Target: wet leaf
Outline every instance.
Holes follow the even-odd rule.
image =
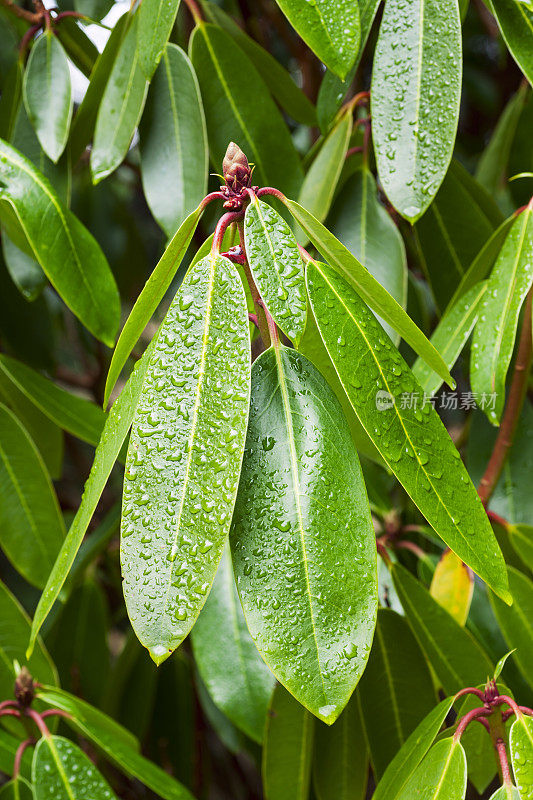
[[[362,475],[346,421],[331,389],[312,365],[297,352],[283,347],[279,351],[271,348],[255,360],[252,372],[252,397],[245,455],[230,540],[239,593],[249,628],[258,649],[279,681],[311,712],[331,725],[345,706],[365,666],[374,630],[377,600],[376,559],[374,537]]]
[[[249,398],[250,350],[246,301],[240,278],[229,260],[213,254],[195,265],[184,279],[157,336],[132,427],[125,474],[121,550],[124,593],[131,625],[157,665],[166,659],[190,631],[210,591],[231,521],[244,446]]]
[[[496,17],[502,35],[511,54],[531,85],[533,85],[533,11],[530,5],[522,0],[491,0],[491,9]]]
[[[71,741],[61,736],[48,736],[40,739],[35,748],[32,767],[32,781],[34,785],[35,800],[82,800],[88,796],[93,800],[116,800],[116,797],[103,777],[85,753]]]
[[[446,550],[441,557],[435,569],[430,588],[430,594],[461,626],[465,625],[473,595],[474,585],[474,576],[468,568],[452,551]]]
[[[464,750],[460,742],[456,742],[451,738],[447,738],[433,745],[427,755],[398,796],[398,800],[411,800],[417,796],[426,800],[461,800],[465,797],[467,781],[467,764]]]
[[[401,215],[412,223],[421,217],[431,203],[446,173],[453,151],[458,121],[462,70],[461,29],[457,0],[415,0],[406,5],[402,0],[389,0],[386,4],[375,52],[372,76],[371,105],[373,139],[379,177],[386,195]]]
[[[511,761],[516,783],[519,793],[520,800],[531,800],[533,797],[533,719],[521,715],[512,725],[509,738]]]
[[[365,800],[368,778],[369,760],[358,697],[354,694],[346,707],[335,723],[331,727],[319,722],[315,723],[315,731],[313,763],[313,784],[317,800]]]
[[[140,66],[147,80],[151,79],[163,55],[176,18],[180,0],[143,0],[139,13],[138,38],[138,54]]]
[[[490,595],[491,604],[508,647],[516,650],[512,656],[526,680],[532,685],[531,666],[533,655],[533,582],[522,573],[509,565],[508,569],[510,590],[513,597],[513,605],[509,607],[504,604],[497,598]]]

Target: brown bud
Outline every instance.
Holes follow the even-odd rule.
[[[247,157],[237,144],[230,142],[227,149],[223,162],[223,175],[227,186],[237,194],[244,188],[251,186],[251,176],[252,172]]]
[[[33,700],[35,695],[33,678],[26,667],[22,667],[15,680],[14,693],[16,699],[20,706],[26,708],[30,706]]]

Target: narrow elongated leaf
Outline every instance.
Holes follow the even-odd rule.
[[[455,692],[466,686],[476,685],[487,676],[493,674],[493,667],[487,655],[470,633],[459,625],[448,612],[439,605],[419,582],[404,568],[395,564],[392,569],[394,584],[410,625],[438,678],[446,692]]]
[[[82,800],[89,797],[93,800],[117,800],[115,795],[103,777],[85,753],[71,741],[63,737],[54,735],[41,738],[35,748],[32,766],[32,780],[34,787],[35,800]]]
[[[286,204],[294,218],[308,234],[310,239],[322,256],[354,285],[364,301],[402,336],[405,341],[440,375],[453,387],[454,383],[441,357],[424,335],[399,304],[346,247],[317,220],[303,208],[293,201],[287,199]]]
[[[511,544],[514,549],[528,568],[533,572],[533,526],[525,525],[510,525],[508,531]]]
[[[372,649],[367,667],[362,677],[358,691],[360,700],[364,727],[374,774],[378,782],[390,762],[413,731],[435,704],[435,693],[431,674],[425,660],[424,655],[405,619],[390,609],[380,609]]]
[[[269,712],[265,735],[262,764],[263,787],[266,800],[307,800],[309,794],[315,721],[310,713],[295,700],[283,687],[278,685],[274,693]]]
[[[55,28],[55,32],[58,38],[61,42],[69,58],[78,69],[87,77],[89,77],[98,56],[98,49],[92,40],[85,32],[83,26],[74,18],[62,18],[60,25]]]
[[[369,763],[368,754],[358,697],[354,694],[347,706],[335,723],[330,726],[320,723],[315,724],[315,743],[313,759],[313,784],[317,800],[364,800],[366,793]]]
[[[101,438],[96,449],[93,465],[84,489],[82,500],[49,576],[34,616],[27,654],[31,656],[37,635],[59,594],[69,573],[102,493],[125,440],[134,415],[148,363],[151,347],[137,364],[130,378],[110,411],[103,429]]]
[[[1,234],[1,242],[4,259],[8,270],[13,281],[17,286],[26,300],[31,301],[35,300],[43,290],[47,282],[46,277],[42,270],[36,261],[12,242],[7,233],[4,230]]]
[[[388,198],[401,215],[413,223],[426,211],[444,178],[452,155],[458,121],[462,72],[461,27],[457,0],[411,0],[407,5],[401,0],[390,0],[386,4],[375,53],[372,77],[371,105],[373,138],[379,177]]]
[[[97,116],[90,162],[93,182],[97,183],[113,172],[120,164],[126,155],[143,110],[148,86],[146,78],[139,64],[139,53],[137,46],[138,14],[133,19],[116,55],[101,101]]]
[[[41,146],[47,155],[56,163],[66,146],[73,107],[71,80],[67,56],[60,42],[50,29],[44,31],[32,47],[25,72],[23,88],[24,99],[29,119],[34,127]]]
[[[512,656],[526,680],[532,685],[531,665],[533,657],[533,584],[529,578],[515,568],[510,566],[508,570],[509,576],[509,587],[514,601],[512,606],[508,607],[496,598],[490,596],[492,606],[507,645],[516,650]]]
[[[520,800],[531,800],[533,797],[533,720],[528,717],[522,716],[516,719],[511,728],[509,741],[512,766],[519,794]]]
[[[413,800],[416,796],[425,800],[461,800],[465,797],[467,781],[467,765],[465,753],[461,743],[452,738],[448,738],[434,744],[427,755],[398,796],[398,800]]]
[[[237,584],[248,626],[260,652],[280,682],[310,711],[330,725],[338,716],[348,700],[366,664],[374,628],[377,599],[376,560],[373,529],[370,522],[368,503],[356,452],[347,425],[333,392],[309,361],[291,349],[269,349],[255,361],[252,372],[252,398],[244,463],[230,538]]]
[[[404,244],[400,233],[378,198],[378,192],[375,180],[370,170],[364,167],[349,179],[339,194],[328,218],[328,226],[332,232],[369,271],[404,309],[407,299],[407,262]],[[385,321],[379,321],[393,340],[399,337]]]
[[[512,0],[491,0],[491,8],[496,17],[503,37],[511,54],[531,85],[533,85],[533,11],[527,2]]]
[[[120,310],[117,287],[104,255],[96,241],[76,217],[63,205],[49,181],[34,168],[33,164],[5,142],[0,141],[0,179],[3,185],[0,189],[0,199],[6,201],[15,213],[37,260],[51,282],[65,302],[91,332],[105,343],[111,345],[117,327]]]
[[[485,410],[491,424],[498,424],[505,402],[505,381],[509,364],[512,356],[521,306],[533,281],[533,202],[517,217],[508,234],[490,277],[480,311],[480,318],[475,328],[472,348],[470,373],[472,388],[480,396],[495,395],[495,403],[487,405]]]
[[[421,390],[411,372],[374,317],[353,289],[330,268],[323,264],[309,263],[307,274],[310,301],[324,342],[350,401],[360,421],[385,461],[441,538],[502,597],[509,599],[504,561],[486,514],[457,451],[431,403],[424,403]]]
[[[168,236],[172,237],[181,224],[200,202],[206,193],[208,165],[207,135],[199,88],[195,73],[186,54],[177,45],[167,44],[151,85],[140,129],[141,145],[141,164],[143,188],[149,206],[154,216]]]
[[[475,285],[446,310],[431,338],[431,342],[441,354],[447,366],[451,370],[464,347],[478,318],[480,306],[487,288],[487,282],[483,281]],[[442,379],[419,357],[413,366],[413,375],[425,394],[430,397],[436,394],[442,385]]]
[[[231,521],[243,453],[249,400],[250,350],[246,300],[240,279],[231,261],[212,254],[194,266],[184,279],[156,339],[132,428],[125,475],[121,548],[124,593],[130,621],[138,637],[157,664],[165,660],[189,632],[209,594]]]
[[[507,103],[497,123],[490,140],[479,161],[476,171],[476,179],[486,190],[494,195],[500,189],[506,175],[512,146],[519,120],[523,111],[528,92],[527,84],[523,84]],[[532,13],[531,42],[533,45],[533,15]]]
[[[201,676],[215,703],[234,724],[254,740],[261,743],[263,736],[267,711],[275,681],[270,671],[261,659],[248,631],[236,589],[230,552],[228,546],[221,562],[209,597],[192,631],[192,641],[196,663]]]
[[[24,70],[24,66],[21,59],[17,59],[4,79],[0,99],[0,138],[10,142],[12,136],[22,94],[22,89]]]
[[[31,785],[23,777],[17,776],[17,777],[5,784],[0,790],[0,800],[34,800],[34,796]]]
[[[435,568],[430,589],[430,595],[463,627],[467,620],[474,589],[474,577],[468,568],[452,551],[445,551]]]
[[[19,391],[45,415],[60,427],[82,440],[94,445],[98,443],[104,426],[106,417],[104,413],[99,407],[87,400],[63,389],[31,368],[21,362],[2,354],[0,358],[0,370],[12,381]]]
[[[143,0],[139,13],[138,40],[138,54],[140,66],[147,80],[151,79],[164,53],[179,7],[179,0]]]
[[[122,370],[133,348],[159,305],[171,283],[184,257],[202,214],[203,209],[201,204],[186,218],[170,242],[158,263],[151,274],[136,301],[123,327],[114,350],[106,381],[104,400],[104,408],[107,406],[111,393]]]
[[[303,177],[302,168],[287,127],[266,86],[251,60],[233,41],[227,33],[211,24],[200,23],[195,29],[189,44],[190,56],[199,80],[205,111],[211,158],[217,170],[219,169],[229,142],[234,141],[242,148],[255,167],[254,180],[263,185],[272,185],[290,194],[297,194]]]
[[[327,0],[318,0],[312,5],[302,0],[276,0],[279,6],[297,32],[321,61],[339,77],[344,78],[354,62],[359,48],[361,31],[360,26],[359,3],[332,3]]]
[[[31,583],[37,586],[43,586],[61,545],[65,534],[64,524],[55,492],[41,457],[29,435],[13,413],[5,406],[0,404],[0,546],[17,569]]]
[[[274,209],[265,203],[254,198],[247,208],[245,216],[245,237],[248,260],[258,289],[270,312],[281,329],[297,346],[305,329],[307,309],[304,266],[299,252],[297,243],[287,223]]]

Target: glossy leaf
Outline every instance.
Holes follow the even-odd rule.
[[[66,146],[73,107],[71,80],[67,56],[60,42],[51,30],[45,30],[32,47],[24,75],[23,92],[27,113],[45,153],[56,163]]]
[[[137,405],[151,350],[149,349],[138,363],[131,376],[110,411],[97,446],[91,472],[85,485],[82,500],[51,571],[35,612],[27,654],[32,654],[37,634],[57,598],[73,564],[102,493],[128,433]]]
[[[522,716],[515,720],[511,728],[509,740],[511,760],[513,770],[519,794],[520,800],[531,800],[533,797],[533,720],[528,717]]]
[[[365,800],[367,786],[369,761],[358,697],[354,695],[336,722],[329,726],[322,723],[315,723],[315,743],[313,759],[313,787],[318,800]]]
[[[7,202],[24,228],[24,232],[36,258],[54,287],[73,312],[93,334],[107,344],[111,344],[117,327],[119,314],[119,297],[115,282],[104,255],[96,241],[79,221],[61,202],[48,180],[35,169],[32,163],[7,144],[0,140],[0,179],[3,185],[0,189],[0,199]],[[43,218],[47,221],[46,227],[42,226]]]
[[[43,587],[65,535],[64,523],[55,492],[41,457],[29,435],[13,413],[5,406],[0,403],[0,546],[17,569],[30,583]]]
[[[435,693],[431,674],[422,651],[404,618],[392,610],[380,608],[372,649],[367,667],[363,675],[358,689],[365,732],[374,774],[378,783],[392,759],[413,731],[435,704]]]
[[[406,784],[432,745],[453,704],[453,698],[448,698],[443,700],[422,720],[390,763],[381,779],[373,796],[373,800],[397,800],[402,794]]]
[[[265,800],[307,800],[309,794],[315,722],[311,714],[295,700],[282,686],[278,685],[274,693],[268,715],[262,759],[262,772]]]
[[[1,233],[1,244],[5,263],[12,279],[27,301],[34,301],[42,291],[47,282],[46,277],[42,270],[36,261],[13,243],[5,231]]]
[[[18,776],[1,787],[0,792],[0,800],[34,800],[34,797],[31,785],[22,777]]]
[[[307,308],[304,267],[295,238],[285,220],[269,205],[254,198],[247,207],[245,217],[245,230],[246,252],[255,282],[270,312],[281,329],[297,346],[305,329]]]
[[[294,218],[308,234],[310,239],[322,256],[357,289],[364,301],[399,333],[410,346],[451,385],[454,385],[441,357],[400,305],[344,245],[307,211],[293,201],[287,199],[286,204]]]
[[[218,569],[212,589],[205,605],[192,631],[192,641],[195,659],[201,677],[215,703],[234,724],[251,738],[260,743],[263,738],[266,716],[275,681],[271,673],[260,657],[247,629],[235,583],[230,552],[227,547]]]
[[[71,741],[61,736],[48,736],[40,739],[35,748],[32,766],[32,781],[34,785],[35,800],[82,800],[86,797],[91,797],[91,800],[116,800],[116,797],[103,777],[85,753]]]
[[[196,27],[189,44],[190,56],[200,84],[206,118],[211,160],[219,171],[229,142],[234,141],[243,149],[250,161],[255,164],[254,180],[263,185],[272,185],[290,194],[296,194],[303,178],[302,168],[287,127],[256,67],[226,32],[210,24],[201,23]]]
[[[445,691],[450,693],[458,691],[466,686],[474,686],[493,673],[493,666],[486,654],[470,633],[459,625],[448,612],[439,605],[419,582],[404,568],[395,564],[392,568],[394,584],[412,630],[420,644]]]
[[[513,786],[506,787],[502,785],[488,800],[521,800],[520,795],[517,788]]]
[[[349,179],[338,195],[328,219],[328,225],[331,231],[370,272],[404,309],[407,299],[407,262],[404,244],[398,229],[385,209],[379,201],[376,183],[372,173],[364,167]],[[380,320],[381,324],[393,340],[398,338],[392,327]]]
[[[255,361],[252,371],[252,397],[244,462],[230,539],[238,588],[250,632],[264,659],[280,682],[312,713],[331,725],[346,704],[366,664],[374,628],[377,599],[375,545],[365,488],[349,429],[331,389],[309,361],[296,352],[283,347],[266,351]]]
[[[98,49],[92,40],[85,32],[83,25],[79,23],[76,18],[62,18],[60,25],[55,30],[58,38],[61,42],[69,58],[78,69],[87,77],[89,77],[93,68],[98,55]],[[74,0],[74,3],[79,2],[79,0]],[[85,0],[86,3],[92,0]]]
[[[498,771],[492,742],[485,729],[479,724],[470,724],[461,736],[461,742],[466,754],[468,769],[468,779],[475,788],[479,795],[483,796],[487,788],[493,781]],[[464,715],[480,705],[480,700],[476,696],[467,695],[457,707],[457,716],[456,721],[460,720]],[[480,684],[479,688],[484,690],[484,684]],[[508,691],[500,688],[502,694]]]
[[[435,569],[430,588],[430,594],[461,626],[465,625],[473,595],[474,585],[474,576],[468,568],[452,551],[446,550],[441,557]]]
[[[414,0],[407,4],[400,0],[390,0],[386,4],[375,53],[372,75],[371,106],[373,139],[379,177],[386,195],[401,215],[414,223],[428,208],[445,176],[453,151],[458,121],[462,70],[461,29],[457,0]]]
[[[228,260],[212,254],[194,266],[183,281],[157,337],[133,423],[125,474],[121,551],[124,593],[129,616],[136,634],[157,665],[166,659],[188,634],[206,600],[218,566],[231,521],[244,446],[249,394],[249,335],[245,295],[236,270]]]
[[[502,35],[511,54],[531,85],[533,85],[533,11],[527,2],[517,2],[513,0],[491,0],[491,8],[496,17]]]
[[[181,224],[200,202],[206,193],[208,165],[207,136],[198,83],[193,68],[186,54],[177,45],[167,44],[159,66],[152,80],[140,129],[141,145],[141,170],[144,193],[152,213],[168,236],[172,237]]]
[[[497,123],[490,140],[479,161],[476,171],[476,179],[488,192],[495,194],[500,189],[507,172],[510,154],[518,123],[523,110],[528,91],[527,85],[523,84],[507,103]],[[531,19],[531,42],[533,45],[533,13]]]
[[[307,272],[308,288],[313,311],[323,339],[340,379],[360,421],[385,461],[441,538],[496,591],[507,599],[505,565],[483,507],[455,448],[431,403],[423,403],[421,390],[408,367],[366,306],[346,281],[324,264],[310,263]]]
[[[464,750],[460,742],[456,742],[453,738],[448,738],[434,744],[423,761],[411,777],[403,790],[398,796],[398,800],[411,800],[415,797],[419,797],[424,800],[463,800],[466,794],[467,776],[467,764]]]
[[[173,27],[179,6],[179,0],[143,0],[139,11],[138,42],[139,63],[147,80],[151,79],[165,51],[166,46]]]
[[[97,183],[112,173],[120,164],[126,155],[143,110],[147,92],[148,84],[139,62],[139,53],[137,46],[138,14],[132,21],[116,55],[99,107],[96,122],[90,162],[93,182]]]
[[[509,587],[514,601],[512,606],[508,607],[496,598],[490,597],[492,606],[507,645],[516,650],[512,656],[526,680],[531,684],[531,666],[533,655],[533,584],[529,578],[515,568],[510,566],[508,570],[509,576]]]
[[[533,571],[533,526],[520,525],[509,525],[508,532],[511,545],[528,568]]]
[[[442,356],[447,366],[451,370],[462,351],[478,319],[480,306],[487,288],[487,282],[483,281],[474,286],[447,308],[437,327],[431,337],[431,342]],[[413,375],[423,391],[429,397],[436,395],[442,385],[442,379],[419,357],[413,366]]]
[[[75,10],[89,18],[97,21],[103,19],[109,12],[113,5],[113,0],[74,0]]]
[[[513,351],[521,306],[533,281],[533,203],[517,217],[508,234],[489,279],[480,311],[480,318],[475,328],[472,348],[470,373],[472,389],[480,396],[495,395],[494,409],[489,402],[485,411],[491,424],[498,424],[505,402],[505,379]]]
[[[276,0],[279,6],[297,32],[321,61],[339,77],[344,78],[354,62],[359,48],[361,32],[360,24],[359,5],[355,3],[343,2],[332,3],[327,0],[319,0],[311,5],[303,0]]]

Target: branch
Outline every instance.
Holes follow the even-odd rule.
[[[19,18],[23,19],[33,25],[38,24],[42,22],[43,16],[41,11],[36,12],[32,12],[22,8],[14,3],[13,0],[0,0],[0,4],[10,11],[13,14]]]

